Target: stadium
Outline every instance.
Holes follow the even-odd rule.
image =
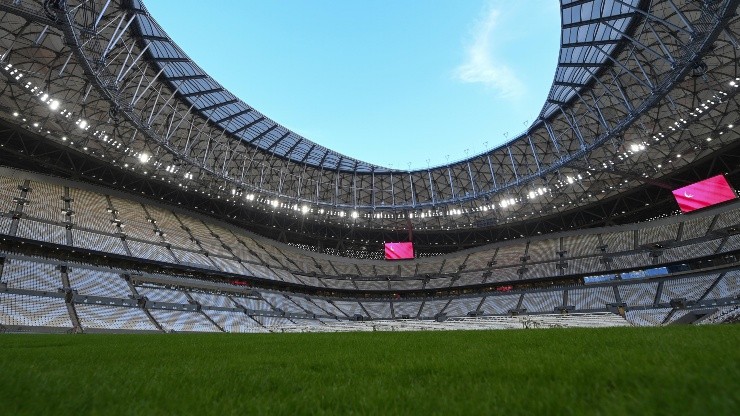
[[[530,345],[562,344],[566,355],[602,357],[596,349],[627,342],[646,360],[666,367],[654,383],[681,377],[688,386],[674,391],[683,400],[640,407],[625,396],[644,403],[657,399],[637,386],[620,396],[594,380],[594,396],[554,413],[619,412],[665,413],[711,409],[728,414],[737,412],[737,325],[707,325],[737,321],[740,316],[740,202],[733,187],[740,187],[739,90],[740,23],[737,0],[561,0],[561,47],[552,85],[538,118],[520,135],[488,151],[438,166],[408,171],[379,166],[334,151],[288,129],[232,94],[190,59],[138,0],[0,1],[0,327],[4,366],[21,384],[2,376],[2,399],[16,413],[47,412],[47,407],[24,407],[16,397],[44,401],[23,388],[41,380],[23,376],[25,361],[73,372],[85,363],[84,349],[93,341],[102,366],[121,380],[136,358],[106,348],[152,341],[227,373],[234,368],[189,353],[190,343],[201,343],[221,355],[252,351],[233,362],[263,370],[257,357],[316,347],[340,358],[363,346],[417,346],[420,355],[398,352],[408,362],[440,353],[429,346],[452,345],[473,355],[449,360],[449,367],[479,359],[493,343],[512,345],[511,361]],[[284,403],[270,406],[232,402],[240,393],[211,373],[200,380],[234,394],[214,408],[152,407],[153,403],[114,405],[114,413],[249,411],[288,413],[328,413],[490,412],[489,401],[454,408],[438,402],[446,394],[442,379],[419,366],[408,372],[373,377],[357,370],[353,387],[372,404],[351,408],[350,390],[340,390],[334,398],[283,388]],[[95,406],[49,386],[63,403],[56,410],[101,413],[107,392]],[[451,386],[448,398],[479,394],[510,410],[515,397],[486,393],[484,382],[473,381],[465,393]],[[305,379],[288,365],[283,373],[312,385],[337,382],[325,372],[345,370],[335,362],[321,362],[323,378]],[[549,371],[564,375],[564,385],[583,384],[590,369],[572,369],[569,359]],[[46,343],[79,347],[78,353],[54,359],[33,354]],[[481,377],[492,389],[496,384],[485,375],[445,368],[435,358],[426,364],[454,378]],[[406,399],[384,389],[383,378],[409,384]],[[150,401],[160,400],[162,386],[186,376],[172,374],[147,393]],[[674,347],[678,364],[653,355]],[[96,382],[79,377],[75,388],[87,392]],[[594,350],[577,350],[570,339],[592,343]],[[535,401],[519,413],[547,412]],[[251,333],[240,337],[173,333]],[[572,390],[544,392],[529,390],[530,394],[570,395]],[[529,331],[536,328],[610,328],[596,329]],[[156,365],[157,356],[140,360],[143,366]],[[696,367],[690,376],[680,365],[689,362]],[[624,383],[630,372],[609,374]],[[388,360],[376,350],[367,360]],[[363,373],[374,382],[362,386]],[[529,383],[512,375],[511,383]],[[256,393],[270,388],[253,384]]]

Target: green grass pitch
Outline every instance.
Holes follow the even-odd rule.
[[[0,335],[0,415],[67,414],[217,415],[278,414],[494,414],[735,415],[740,414],[740,324],[695,327],[517,330],[389,333],[269,334],[35,335]]]

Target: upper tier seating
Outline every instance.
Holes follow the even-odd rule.
[[[615,270],[645,267],[740,249],[740,235],[732,235],[724,241],[723,235],[712,231],[740,225],[740,203],[690,215],[673,217],[647,223],[547,236],[494,244],[441,256],[394,263],[337,257],[302,250],[260,237],[240,229],[112,191],[60,180],[18,171],[18,179],[0,175],[0,233],[51,243],[160,262],[185,265],[295,284],[351,290],[384,291],[438,289],[539,278],[549,278],[579,273],[600,274]],[[56,285],[45,285],[55,291]],[[12,219],[20,211],[21,217]]]

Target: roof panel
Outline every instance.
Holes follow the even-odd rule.
[[[194,63],[187,56],[168,36],[165,32],[147,12],[141,3],[136,1],[142,13],[137,14],[137,26],[145,42],[149,44],[148,53],[150,58],[164,68],[163,74],[194,108],[212,121],[217,122],[227,119],[219,125],[232,135],[239,137],[264,150],[274,151],[276,137],[285,136],[277,131],[287,131],[287,129],[278,130],[273,121],[268,119],[235,97],[225,89],[217,91],[221,86]],[[342,158],[353,161],[347,165],[373,167],[374,165],[341,155],[333,151],[323,148],[296,134],[291,132],[293,144],[300,141],[311,145],[303,145],[303,151],[318,152],[314,157],[308,157],[304,154],[297,161],[303,160],[307,163],[317,165],[323,160],[331,160],[323,156],[327,152],[336,156],[336,161]],[[294,146],[286,145],[280,155],[291,157],[294,151],[288,152]],[[336,168],[336,163],[330,162],[325,168]],[[198,94],[198,91],[208,91],[208,94]],[[202,79],[188,79],[202,75]],[[241,114],[236,117],[228,118],[235,114]]]

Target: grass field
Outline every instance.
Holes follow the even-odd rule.
[[[253,414],[491,414],[740,415],[740,325],[693,327],[519,330],[397,333],[274,334],[235,335],[219,334],[92,335],[0,335],[0,414],[200,414],[238,415]]]

